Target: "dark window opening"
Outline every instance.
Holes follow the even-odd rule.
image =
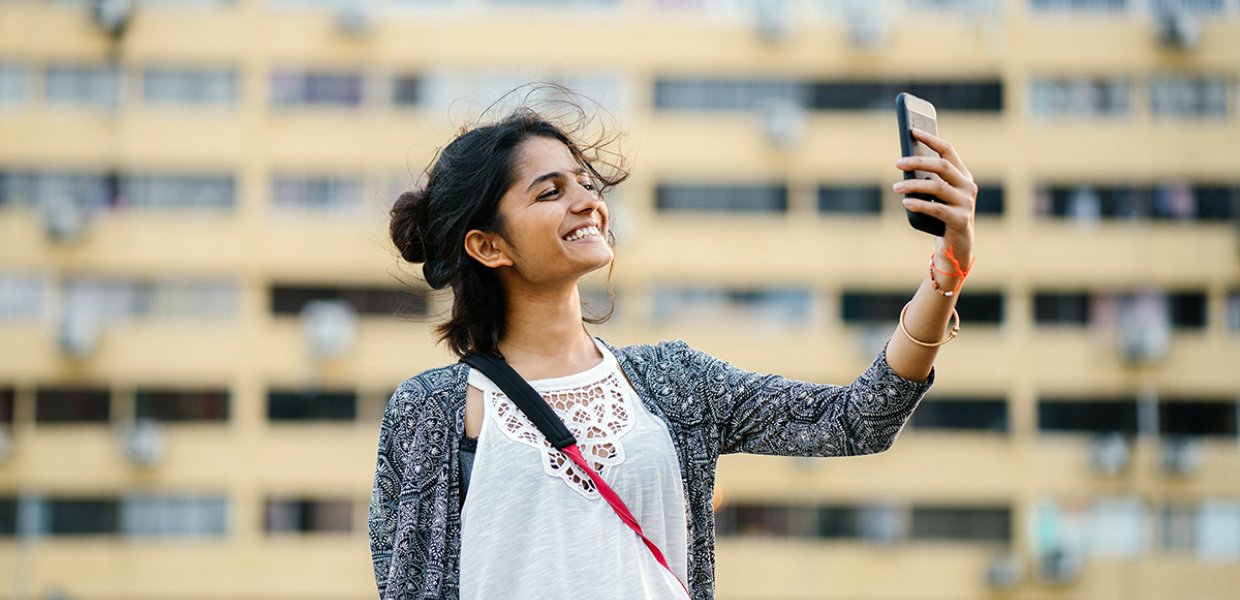
[[[1075,400],[1059,399],[1038,401],[1038,416],[1039,430],[1047,432],[1095,433],[1116,433],[1134,435],[1138,433],[1137,406],[1135,400],[1128,398],[1119,398],[1111,400]]]
[[[656,207],[658,211],[675,212],[701,212],[782,213],[788,210],[788,191],[786,186],[777,184],[739,185],[671,185],[663,184],[656,187]]]
[[[358,314],[373,316],[421,316],[427,313],[427,297],[422,291],[379,288],[355,288],[276,285],[271,291],[272,313],[279,315],[297,315],[308,302],[315,300],[337,300],[347,302]]]
[[[187,421],[224,421],[228,420],[229,402],[229,393],[225,390],[205,390],[195,391],[173,390],[137,390],[135,402],[135,416],[140,419],[180,422]]]
[[[1085,325],[1089,323],[1092,317],[1091,312],[1092,303],[1090,294],[1082,292],[1062,293],[1044,293],[1040,292],[1035,294],[1034,303],[1035,322],[1040,325]]]
[[[841,318],[844,323],[854,325],[867,325],[893,323],[898,321],[900,311],[910,299],[908,294],[845,291],[842,296],[841,303]]]
[[[89,499],[50,499],[43,502],[45,531],[51,535],[99,535],[114,534],[119,531],[119,513],[117,500],[93,498]]]
[[[961,319],[971,324],[984,324],[997,325],[1003,322],[1003,299],[1002,294],[994,292],[982,292],[971,290],[957,298],[956,310],[961,315]]]
[[[913,507],[911,517],[911,538],[915,540],[947,540],[1011,542],[1011,510],[1005,507]]]
[[[36,394],[36,423],[102,423],[110,420],[110,394],[108,390],[92,389],[39,389]]]
[[[1233,437],[1237,435],[1237,406],[1235,402],[1226,400],[1216,401],[1167,399],[1159,402],[1159,430],[1163,435],[1192,437],[1205,436],[1224,436]]]
[[[356,419],[357,409],[357,396],[355,392],[347,391],[271,391],[268,395],[268,419],[272,421],[351,421]]]
[[[821,186],[818,190],[818,209],[820,213],[842,214],[879,215],[882,211],[883,190],[877,186]]]
[[[0,388],[0,426],[7,426],[12,425],[14,416],[15,392],[14,388]]]
[[[1190,329],[1203,329],[1206,324],[1207,300],[1204,292],[1179,292],[1168,295],[1168,307],[1172,325],[1177,328]]]
[[[977,81],[925,82],[865,82],[859,81],[829,82],[816,82],[811,85],[810,107],[821,110],[894,110],[896,96],[903,91],[930,101],[940,111],[975,111],[998,112],[1003,110],[1003,86],[1001,81],[995,80]]]
[[[12,497],[0,497],[0,537],[11,537],[17,534],[18,499]]]
[[[1005,433],[1009,431],[1008,403],[1001,398],[969,399],[954,398],[946,399],[926,397],[918,406],[911,418],[910,426],[921,429],[972,430],[991,431]]]
[[[976,200],[975,212],[979,216],[1000,216],[1004,214],[1005,210],[1005,189],[1000,185],[979,185],[978,194]]]
[[[347,533],[353,530],[353,506],[350,500],[273,499],[269,499],[265,505],[264,520],[264,528],[267,533]]]
[[[419,104],[422,99],[421,83],[418,77],[414,76],[398,76],[394,79],[393,86],[393,104],[400,106],[410,106]]]

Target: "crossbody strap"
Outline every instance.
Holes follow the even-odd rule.
[[[462,358],[461,361],[479,370],[493,382],[521,409],[553,446],[567,456],[586,473],[604,498],[623,522],[637,534],[660,565],[670,573],[688,594],[687,586],[671,570],[663,554],[656,544],[646,536],[637,520],[622,500],[607,483],[588,463],[577,446],[575,438],[542,397],[511,366],[496,356],[488,354],[474,354]]]

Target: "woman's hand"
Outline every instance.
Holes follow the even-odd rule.
[[[896,192],[906,194],[903,204],[908,210],[937,218],[945,223],[945,234],[936,240],[935,263],[940,274],[936,279],[942,288],[948,290],[956,289],[958,280],[942,273],[958,273],[953,257],[960,269],[968,269],[973,260],[974,219],[978,186],[974,183],[972,175],[950,143],[934,135],[915,129],[911,131],[916,139],[924,143],[939,154],[938,158],[913,156],[901,158],[897,163],[897,168],[906,171],[918,170],[937,174],[938,179],[912,179],[899,181],[892,187]],[[912,193],[921,193],[936,197],[943,202],[933,202],[906,196]]]

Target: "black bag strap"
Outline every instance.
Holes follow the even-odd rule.
[[[546,438],[558,451],[576,443],[575,438],[542,397],[509,365],[499,357],[489,354],[474,354],[462,357],[461,361],[479,370],[493,382],[523,411]]]

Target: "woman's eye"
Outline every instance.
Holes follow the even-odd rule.
[[[558,187],[557,188],[553,188],[542,194],[537,198],[541,199],[549,199],[554,197],[559,194],[560,191]]]
[[[582,184],[583,188],[584,188],[589,191],[597,191],[597,189],[595,185],[591,182],[588,181]]]

